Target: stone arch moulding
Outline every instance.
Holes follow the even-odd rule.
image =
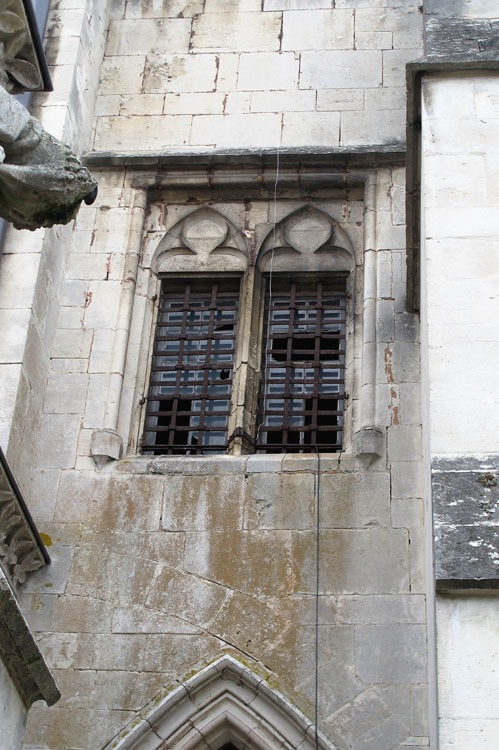
[[[245,240],[241,233],[232,222],[217,211],[208,207],[203,207],[192,212],[175,224],[164,236],[158,244],[151,260],[151,268],[155,273],[194,272],[219,272],[228,271],[245,272],[249,259],[249,251]]]
[[[312,205],[308,204],[282,219],[267,235],[261,246],[258,256],[257,267],[262,272],[270,271],[271,263],[273,271],[312,272],[351,271],[355,264],[352,243],[344,230],[328,214]]]
[[[136,718],[106,746],[105,750],[163,750],[168,747],[177,750],[218,750],[229,741],[242,750],[250,748],[257,750],[279,750],[287,747],[302,750],[314,750],[316,746],[315,727],[302,713],[277,691],[272,689],[264,678],[257,675],[232,656],[226,654],[193,676],[159,701],[153,701],[153,707],[138,724]],[[319,750],[335,750],[335,746],[320,732],[318,738]]]

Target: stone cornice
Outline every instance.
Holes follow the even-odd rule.
[[[50,559],[41,540],[3,453],[0,448],[0,565],[12,586],[16,587],[24,582],[28,573],[38,569],[48,563]]]
[[[51,91],[52,87],[49,74],[32,7],[31,0],[3,0],[2,6],[0,10],[0,83],[10,94],[16,94],[32,91]]]

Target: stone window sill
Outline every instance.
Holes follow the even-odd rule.
[[[135,456],[123,458],[112,465],[112,471],[120,473],[135,474],[166,474],[201,475],[255,473],[266,473],[312,471],[316,471],[318,464],[317,455],[287,454],[265,455],[258,454],[238,457],[222,455],[216,456]],[[320,466],[321,472],[353,471],[359,469],[359,459],[350,454],[320,453]]]

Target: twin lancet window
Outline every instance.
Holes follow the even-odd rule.
[[[244,435],[245,449],[263,453],[338,451],[342,450],[345,403],[345,356],[348,270],[335,270],[339,263],[327,263],[335,249],[344,255],[342,248],[325,246],[317,264],[300,257],[295,274],[289,271],[289,261],[283,264],[273,245],[269,256],[261,265],[258,295],[242,294],[244,280],[241,274],[230,273],[181,275],[177,273],[162,278],[146,409],[142,451],[147,454],[210,455],[230,451],[235,437]],[[237,375],[248,349],[255,351],[254,375]],[[326,223],[309,209],[300,217],[305,225],[312,223],[317,237],[317,224]],[[256,319],[259,330],[255,335],[255,324],[240,332],[240,320]],[[239,427],[233,417],[242,400],[245,404]],[[332,220],[328,218],[327,234],[332,235]],[[258,310],[245,310],[244,304],[258,306]],[[257,335],[258,344],[243,339]]]

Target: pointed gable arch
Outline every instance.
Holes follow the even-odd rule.
[[[168,748],[179,750],[219,750],[229,742],[241,750],[252,748],[256,750],[280,750],[284,747],[302,750],[314,750],[316,746],[315,728],[310,720],[277,691],[270,687],[266,679],[256,674],[232,656],[225,653],[222,657],[187,680],[164,697],[155,699],[150,710],[142,713],[142,720],[135,719],[115,738],[106,746],[106,750],[164,750]],[[319,733],[319,750],[336,750],[330,741]]]
[[[231,271],[244,272],[248,266],[249,252],[245,239],[232,222],[220,213],[209,207],[203,207],[192,212],[175,224],[161,239],[151,259],[151,269],[157,273],[186,272],[216,272]]]
[[[261,272],[269,271],[272,263],[272,271],[307,272],[324,272],[351,271],[355,265],[353,247],[351,242],[345,231],[328,214],[312,205],[308,204],[284,217],[266,236],[259,251],[257,265]]]

